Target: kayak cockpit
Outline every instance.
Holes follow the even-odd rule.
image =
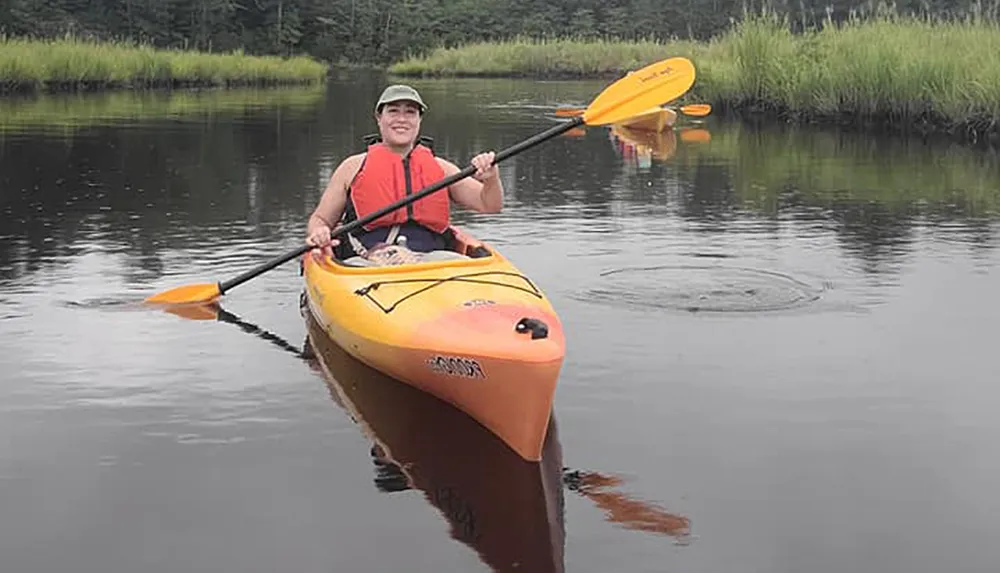
[[[456,260],[466,260],[473,258],[457,252],[448,250],[436,250],[427,252],[415,252],[411,251],[407,253],[408,258],[405,262],[409,263],[432,262],[438,262]],[[401,263],[394,263],[391,259],[383,258],[367,258],[359,256],[353,256],[343,260],[335,260],[336,262],[345,266],[356,267],[377,267]]]
[[[441,262],[488,258],[493,256],[493,252],[482,243],[463,233],[455,227],[450,227],[448,248],[422,252],[410,250],[406,245],[404,236],[397,238],[395,243],[381,246],[361,256],[356,255],[343,259],[333,258],[333,262],[339,265],[350,267],[376,267],[393,266],[403,264],[415,264],[427,262]]]

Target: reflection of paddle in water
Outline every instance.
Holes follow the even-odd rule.
[[[711,134],[707,129],[701,128],[686,128],[680,130],[679,133],[680,140],[685,143],[707,143],[711,141]]]
[[[686,542],[690,534],[690,520],[685,517],[669,513],[653,504],[633,499],[619,492],[607,490],[622,483],[620,479],[595,472],[573,470],[564,473],[564,482],[568,488],[588,498],[604,511],[608,520],[622,525],[627,529],[667,535]]]

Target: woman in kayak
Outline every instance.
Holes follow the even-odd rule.
[[[378,244],[393,244],[398,236],[406,236],[406,246],[413,251],[422,252],[447,249],[451,201],[479,213],[498,213],[503,208],[503,189],[492,151],[477,155],[470,161],[477,169],[475,174],[385,215],[347,235],[347,242],[330,236],[336,222],[347,223],[365,216],[461,170],[455,164],[434,155],[429,148],[418,141],[422,117],[427,108],[416,89],[403,85],[392,85],[385,89],[375,105],[375,117],[382,140],[368,146],[367,151],[345,158],[336,169],[308,222],[306,242],[315,247],[311,252],[313,257],[334,256],[343,259],[356,255],[364,256]]]

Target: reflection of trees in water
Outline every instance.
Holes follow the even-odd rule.
[[[909,214],[891,210],[884,205],[874,204],[867,205],[854,203],[835,203],[829,210],[828,218],[836,223],[836,230],[839,242],[847,252],[857,257],[862,263],[862,270],[870,274],[884,274],[897,272],[899,263],[910,252],[914,239],[916,220]]]
[[[102,125],[89,104],[82,109],[89,127],[72,127],[61,133],[58,122],[48,121],[46,131],[0,132],[0,276],[34,272],[90,243],[123,253],[136,271],[158,276],[163,270],[162,256],[167,250],[190,249],[244,240],[252,233],[264,236],[280,227],[283,240],[301,229],[327,181],[322,176],[347,155],[364,150],[362,136],[376,131],[371,109],[387,80],[379,74],[362,74],[331,85],[314,111],[300,108],[289,114],[279,106],[259,108],[251,115],[231,106],[225,111],[193,113],[189,121],[152,117],[134,125]],[[474,83],[467,89],[455,90],[455,97],[429,86],[424,92],[433,113],[425,119],[425,132],[433,137],[440,153],[462,166],[479,151],[510,145],[549,126],[543,112],[531,112],[521,128],[497,130],[497,118],[507,118],[511,111],[482,109],[481,87]],[[551,205],[565,202],[557,194],[567,187],[599,190],[606,187],[566,173],[561,155],[578,154],[580,161],[590,161],[588,153],[557,139],[514,158],[525,182],[512,185],[514,199]],[[508,89],[512,98],[520,97],[524,82]],[[63,109],[66,124],[78,124],[70,109]],[[600,172],[610,172],[613,159],[609,157]],[[139,111],[122,115],[131,122]]]
[[[608,207],[615,195],[612,183],[618,170],[618,162],[616,158],[590,141],[580,139],[558,138],[509,160],[516,163],[518,178],[516,185],[508,190],[510,199],[526,207],[537,209],[542,209],[565,206],[586,207],[591,216],[610,216]],[[526,129],[523,133],[524,138],[530,137],[532,132]]]
[[[683,218],[701,223],[699,227],[702,231],[723,230],[735,219],[744,219],[749,215],[739,212],[740,200],[738,194],[732,187],[726,170],[714,165],[700,165],[696,170],[675,170],[675,176],[685,182],[685,192],[679,195],[678,214]]]
[[[927,228],[930,234],[944,236],[936,228],[948,226],[947,236],[977,252],[993,249],[997,243],[994,225],[1000,211],[1000,192],[993,183],[1000,178],[1000,168],[995,157],[973,149],[888,137],[871,137],[816,130],[774,128],[754,129],[739,125],[713,126],[711,146],[692,147],[689,155],[678,158],[675,176],[689,183],[690,192],[680,196],[679,216],[703,224],[699,227],[724,231],[730,221],[755,221],[754,226],[741,225],[741,230],[769,233],[783,226],[796,226],[811,233],[818,228],[835,233],[847,252],[861,260],[869,272],[893,272],[899,261],[909,253],[919,228]]]
[[[252,116],[238,109],[194,115],[195,120],[154,119],[132,126],[97,125],[65,133],[0,133],[0,276],[36,271],[54,258],[95,243],[124,254],[136,273],[157,276],[163,271],[162,255],[169,250],[196,249],[273,233],[284,239],[301,229],[325,183],[325,175],[346,155],[363,150],[362,136],[375,131],[371,106],[387,80],[376,73],[329,85],[317,109],[260,108]],[[678,141],[675,153],[640,170],[626,170],[604,127],[588,128],[580,137],[557,137],[501,164],[509,201],[545,217],[560,217],[564,206],[573,216],[618,217],[621,204],[643,214],[645,206],[668,206],[670,214],[696,223],[693,233],[725,232],[739,222],[740,230],[773,233],[780,227],[821,228],[836,232],[846,250],[878,270],[907,254],[916,226],[930,226],[930,232],[987,252],[997,244],[992,224],[1000,208],[998,160],[978,151],[889,138],[876,138],[800,129],[756,129],[734,124],[712,124],[708,143]],[[418,81],[433,109],[424,124],[439,153],[461,165],[479,151],[504,148],[550,126],[550,110],[516,106],[532,93],[524,84],[503,80],[494,83],[479,81],[440,83]],[[495,86],[501,93],[492,105],[481,95]],[[597,91],[582,86],[575,89],[584,100]],[[550,102],[557,94],[545,93],[534,102]]]
[[[303,127],[303,120],[246,122],[222,117],[204,124],[172,124],[167,122],[148,128],[95,127],[64,138],[23,137],[0,148],[0,169],[4,191],[0,200],[0,220],[5,238],[0,246],[0,261],[10,263],[15,240],[26,252],[18,255],[29,271],[37,270],[40,262],[66,252],[79,240],[98,243],[125,254],[132,263],[155,274],[160,272],[159,258],[165,249],[193,247],[200,241],[215,242],[239,238],[250,229],[239,227],[261,203],[267,206],[256,213],[261,226],[303,215],[304,193],[315,189],[314,162],[319,151],[315,133]],[[256,190],[252,202],[247,194],[252,182]]]

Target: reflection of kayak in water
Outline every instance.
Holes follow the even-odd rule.
[[[620,126],[640,131],[661,132],[665,130],[669,130],[675,123],[677,116],[677,112],[672,109],[657,106],[613,125]]]
[[[375,470],[374,486],[387,493],[417,489],[449,521],[451,537],[471,547],[494,571],[561,573],[564,569],[564,487],[587,499],[604,512],[605,519],[626,529],[674,537],[679,543],[688,541],[691,524],[686,517],[670,513],[654,503],[635,499],[615,490],[622,480],[612,475],[564,467],[555,419],[551,418],[540,462],[527,462],[471,418],[442,401],[365,366],[328,339],[308,309],[302,309],[308,338],[301,350],[280,337],[215,305],[206,305],[183,317],[194,320],[217,320],[230,323],[305,361],[324,378],[334,401],[347,412],[373,442],[371,454]]]
[[[604,512],[605,519],[626,529],[670,536],[683,543],[691,533],[688,518],[667,512],[656,504],[632,498],[614,489],[622,480],[599,472],[565,468],[555,420],[551,418],[540,462],[527,462],[472,418],[432,396],[386,376],[356,360],[328,339],[308,309],[302,309],[308,339],[301,350],[279,336],[214,305],[201,305],[178,314],[190,320],[216,320],[229,323],[305,361],[324,378],[334,402],[343,408],[373,442],[370,454],[375,468],[374,486],[387,493],[417,489],[449,521],[451,537],[471,547],[494,571],[557,573],[564,572],[564,487],[587,499]]]
[[[668,130],[664,132],[648,132],[631,129],[615,125],[611,129],[611,133],[618,142],[628,148],[634,149],[637,153],[644,151],[661,160],[669,159],[675,154],[677,146],[677,137],[673,130]]]
[[[371,454],[376,468],[376,486],[383,491],[418,490],[449,522],[451,536],[472,548],[494,571],[560,572],[564,570],[562,455],[554,418],[550,422],[540,462],[527,462],[469,416],[437,398],[391,378],[359,362],[329,340],[308,309],[304,309],[312,366],[323,373],[335,401],[344,408],[374,442]]]

